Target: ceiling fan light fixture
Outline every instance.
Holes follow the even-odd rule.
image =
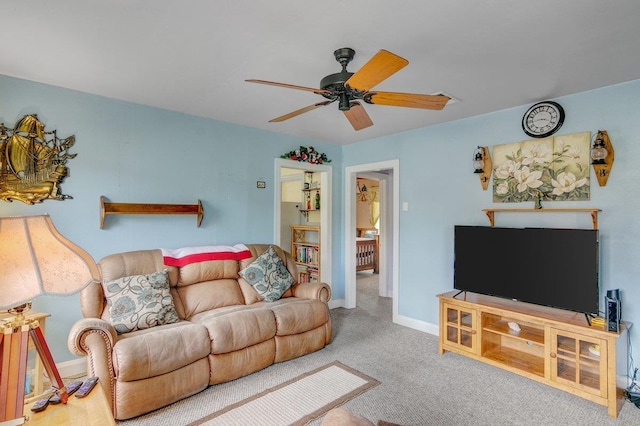
[[[350,106],[350,101],[349,97],[347,93],[343,92],[344,93],[340,93],[339,104],[339,110],[342,111],[346,111],[350,110],[351,104]]]
[[[341,48],[334,51],[334,57],[343,69],[339,72],[325,76],[320,82],[320,88],[316,89],[308,87],[249,78],[247,82],[270,85],[312,92],[325,97],[327,101],[313,104],[273,119],[268,122],[281,122],[337,101],[339,109],[345,116],[356,131],[372,126],[373,122],[358,99],[368,104],[435,110],[441,110],[448,103],[460,100],[443,93],[432,95],[394,92],[372,91],[372,88],[406,66],[409,62],[405,59],[386,50],[381,50],[377,53],[355,73],[347,71],[347,66],[352,60],[356,52],[350,48]]]
[[[339,62],[343,68],[343,71],[346,71],[346,67],[353,59],[355,55],[355,51],[350,48],[341,48],[334,51],[334,56],[337,62]]]

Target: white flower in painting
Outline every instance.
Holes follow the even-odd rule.
[[[514,177],[517,182],[517,188],[519,192],[523,192],[530,188],[536,188],[540,187],[543,183],[540,179],[542,175],[542,171],[531,171],[526,165],[520,169],[514,172]]]
[[[500,183],[499,183],[496,189],[496,194],[501,195],[506,195],[509,191],[508,185],[506,182],[502,182]]]
[[[580,158],[581,154],[581,152],[579,148],[577,147],[573,147],[569,146],[569,151],[568,149],[567,155],[571,158],[575,160],[577,160]]]
[[[495,177],[501,179],[506,179],[514,175],[515,170],[519,169],[520,164],[512,160],[507,160],[498,166],[495,170]]]
[[[550,163],[552,159],[552,153],[545,145],[539,144],[533,144],[529,151],[523,151],[523,157],[522,164],[526,166],[534,163],[541,164]]]
[[[561,195],[565,193],[569,193],[573,191],[577,188],[584,186],[587,182],[587,178],[584,178],[577,180],[573,173],[569,173],[561,172],[557,177],[557,179],[552,179],[552,186],[555,188],[551,191],[555,195]]]

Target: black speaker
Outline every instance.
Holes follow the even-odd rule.
[[[606,323],[607,331],[618,332],[620,331],[620,299],[613,299],[609,297],[605,297],[606,313]]]
[[[622,310],[621,303],[621,293],[619,289],[613,289],[611,290],[607,290],[606,294],[606,298],[617,300],[620,302],[618,308],[618,316],[621,320],[622,316],[621,308]]]

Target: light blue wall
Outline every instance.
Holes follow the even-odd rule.
[[[521,118],[529,105],[340,147],[322,143],[108,99],[0,75],[0,121],[11,127],[24,114],[37,113],[49,130],[57,129],[60,137],[76,134],[75,158],[68,163],[72,175],[63,182],[62,191],[75,197],[64,202],[48,201],[31,207],[19,202],[0,204],[0,215],[49,213],[60,232],[86,249],[97,260],[107,254],[127,250],[194,245],[273,241],[274,158],[300,145],[312,145],[333,160],[332,285],[335,299],[344,298],[343,233],[343,167],[399,158],[400,164],[400,200],[409,202],[409,211],[400,213],[399,315],[437,325],[437,294],[453,288],[453,225],[458,224],[488,225],[482,209],[493,206],[490,190],[482,191],[477,176],[471,172],[471,158],[476,145],[491,146],[528,139],[521,129]],[[578,203],[554,203],[552,207],[595,207],[603,210],[599,218],[601,237],[601,289],[622,288],[624,319],[640,323],[640,287],[636,281],[640,275],[640,226],[636,217],[640,209],[640,195],[635,185],[640,181],[640,112],[636,102],[640,95],[640,81],[636,81],[557,99],[568,113],[560,134],[607,129],[616,150],[616,160],[607,187],[599,187],[592,173],[591,201]],[[99,230],[99,195],[116,202],[191,203],[202,199],[206,216],[200,229],[192,216],[108,216],[105,229]],[[47,330],[47,338],[57,363],[74,358],[65,347],[69,327],[81,316],[77,295],[61,298],[42,297],[35,300],[35,308],[52,314]],[[502,226],[591,226],[588,214],[500,215],[496,219]],[[267,190],[256,190],[256,180],[267,181]]]
[[[521,119],[528,105],[345,146],[343,150],[343,165],[350,166],[398,158],[400,165],[400,202],[409,202],[409,211],[400,211],[399,286],[399,315],[435,324],[439,323],[436,294],[453,289],[453,228],[455,224],[489,225],[482,209],[493,207],[533,207],[533,203],[522,205],[493,204],[491,190],[482,191],[478,177],[472,173],[472,156],[476,146],[491,146],[529,139],[521,130]],[[558,134],[567,134],[602,129],[607,130],[615,150],[615,163],[606,187],[600,187],[591,173],[591,200],[587,202],[543,203],[545,207],[591,207],[603,209],[599,216],[601,259],[600,288],[603,296],[606,289],[621,288],[623,296],[623,319],[640,324],[640,220],[640,192],[637,185],[640,181],[640,80],[556,99],[566,110],[566,120]],[[498,214],[495,222],[501,226],[527,226],[592,227],[589,214]],[[632,329],[633,339],[639,332]]]
[[[74,197],[65,201],[48,200],[38,205],[29,206],[17,201],[12,203],[0,202],[0,216],[48,213],[61,233],[88,251],[96,261],[108,254],[123,251],[164,247],[171,248],[200,245],[274,242],[274,158],[301,145],[313,146],[333,160],[335,193],[340,193],[340,147],[231,124],[104,98],[0,75],[0,121],[11,127],[26,114],[36,113],[49,130],[57,129],[59,137],[76,135],[76,144],[70,151],[78,156],[68,162],[70,176],[63,181],[62,192]],[[65,345],[71,324],[81,317],[78,295],[66,297],[39,297],[34,302],[34,309],[51,313],[47,328],[47,339],[56,363],[74,358]],[[195,216],[107,216],[104,230],[99,229],[100,199],[101,194],[114,202],[195,204],[198,198],[202,201],[205,213],[201,228],[197,228]],[[341,211],[341,197],[336,197],[333,206],[335,215]],[[266,189],[256,189],[256,180],[266,181]],[[343,276],[339,268],[334,268],[334,276]],[[339,226],[335,226],[335,238],[339,238]],[[335,253],[334,262],[339,262],[339,255]]]

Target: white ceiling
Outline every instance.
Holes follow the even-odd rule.
[[[68,0],[46,1],[2,1],[2,36],[0,40],[0,73],[80,91],[258,128],[342,145],[403,131],[531,103],[640,78],[640,0],[545,0],[525,1],[503,0],[256,0],[234,1],[188,0]],[[243,80],[253,78],[318,88],[321,77],[341,70],[332,53],[340,47],[352,47],[357,53],[348,70],[354,73],[381,48],[408,59],[410,64],[374,88],[379,90],[414,93],[444,92],[461,100],[438,111],[364,104],[375,125],[356,133],[335,103],[280,123],[267,123],[270,119],[326,99],[314,93],[249,83]]]

